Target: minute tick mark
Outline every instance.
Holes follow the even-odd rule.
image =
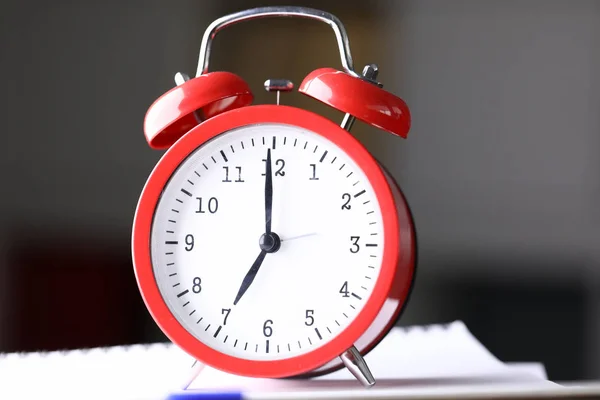
[[[188,178],[187,182],[192,185],[194,185],[194,183],[190,180]]]
[[[322,337],[318,329],[318,328],[315,327],[315,331],[320,340],[322,340]]]
[[[199,177],[201,177],[201,175],[196,171],[193,172]]]
[[[214,157],[212,155],[211,158],[215,164],[217,163]]]
[[[345,177],[349,178],[353,173],[352,171]]]
[[[328,151],[326,150],[321,157],[319,161],[322,162],[323,162],[323,161],[328,153]]]
[[[221,330],[222,326],[219,326],[215,332],[213,336],[215,338],[217,337]]]
[[[205,163],[202,163],[202,164],[207,171],[208,169],[208,168]]]
[[[220,153],[225,162],[228,162],[228,159],[223,151],[224,150],[220,150]]]

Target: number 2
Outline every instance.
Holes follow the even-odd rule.
[[[347,210],[351,209],[350,203],[351,197],[349,193],[345,193],[342,195],[342,199],[346,202],[341,206],[341,209],[347,209]]]

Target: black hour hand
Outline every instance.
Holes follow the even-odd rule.
[[[268,252],[262,249],[257,258],[253,264],[244,278],[238,292],[233,304],[236,305],[247,290],[253,281],[259,269],[262,264],[267,253]]]

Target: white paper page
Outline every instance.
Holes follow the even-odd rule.
[[[427,387],[434,385],[447,385],[518,382],[546,382],[545,372],[540,364],[524,366],[520,365],[512,368],[496,358],[474,337],[462,322],[457,321],[446,325],[419,326],[407,328],[395,328],[364,358],[377,381],[376,388],[385,388],[402,386],[406,388]],[[299,381],[248,378],[236,376],[205,366],[187,389],[209,389],[224,388],[243,391],[295,391],[360,389],[361,387],[349,371],[345,368],[330,374],[313,379],[310,383]]]
[[[0,399],[66,399],[157,400],[167,398],[168,394],[187,387],[193,372],[193,359],[173,344],[155,344],[149,346],[135,345],[76,351],[0,355]],[[494,357],[475,339],[460,321],[444,327],[436,326],[426,328],[394,329],[366,358],[378,381],[376,391],[370,390],[370,395],[394,396],[423,393],[423,389],[431,390],[449,385],[457,388],[483,381],[501,382],[532,382],[545,383],[545,371],[539,365],[510,367],[505,365]],[[349,398],[361,388],[350,374],[344,370],[310,381],[266,380],[236,377],[205,367],[189,388],[239,388],[251,398],[319,398],[319,396]],[[272,391],[278,386],[279,392]],[[538,372],[530,373],[533,368]]]
[[[172,344],[154,344],[149,346],[141,345],[101,348],[81,351],[11,354],[0,355],[0,399],[12,400],[19,399],[79,399],[144,400],[163,399],[172,391],[185,385],[189,378],[194,359]]]

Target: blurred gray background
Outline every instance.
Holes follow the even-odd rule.
[[[130,232],[136,203],[145,180],[162,153],[148,148],[141,130],[146,109],[155,99],[174,85],[173,75],[179,71],[195,74],[200,41],[206,25],[224,14],[261,5],[292,4],[319,8],[336,14],[347,28],[357,69],[368,63],[378,63],[383,87],[408,101],[414,123],[407,141],[357,122],[352,132],[393,172],[409,201],[416,221],[420,248],[418,277],[412,299],[399,324],[442,323],[462,319],[483,344],[503,361],[542,361],[552,380],[600,379],[600,74],[600,3],[596,1],[441,1],[241,1],[134,1],[130,2],[50,1],[3,1],[0,5],[0,76],[3,82],[0,110],[4,138],[0,163],[3,185],[0,200],[0,351],[70,348],[164,340],[141,303],[131,267]],[[312,70],[326,66],[341,68],[334,36],[326,25],[303,20],[270,19],[233,26],[218,35],[212,49],[211,70],[228,70],[243,76],[255,91],[255,103],[274,102],[274,96],[261,89],[265,79],[283,77],[298,83]],[[310,109],[341,121],[342,114],[295,93],[283,95],[281,102]]]

